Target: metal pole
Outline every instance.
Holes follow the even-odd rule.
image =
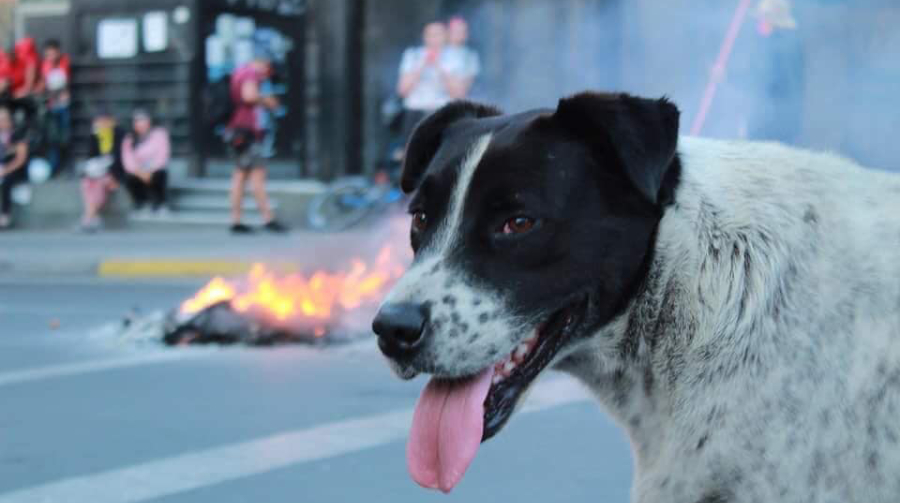
[[[736,39],[744,22],[752,0],[741,0],[735,12],[725,38],[721,46],[702,99],[700,108],[691,128],[690,134],[695,136],[700,134],[716,94],[717,88],[724,76],[733,48]]]

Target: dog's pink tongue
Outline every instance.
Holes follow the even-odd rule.
[[[453,381],[434,378],[426,386],[416,406],[407,451],[408,468],[413,479],[424,487],[449,492],[461,479],[476,453],[481,441],[483,430],[484,403],[493,378],[493,367],[472,378],[461,381]]]

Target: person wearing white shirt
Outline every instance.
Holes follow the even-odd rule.
[[[458,93],[458,80],[450,71],[450,62],[446,53],[447,29],[443,23],[433,22],[425,26],[423,33],[423,45],[409,48],[404,51],[400,67],[400,76],[397,88],[398,95],[402,98],[404,111],[403,124],[403,136],[407,139],[417,124],[426,116],[450,102]]]
[[[454,77],[454,84],[452,88],[453,99],[463,99],[467,98],[474,82],[480,72],[480,58],[478,53],[467,45],[469,34],[468,24],[463,18],[458,16],[450,19],[447,24],[448,38],[448,45],[445,50],[447,69]]]

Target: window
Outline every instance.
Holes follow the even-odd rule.
[[[138,54],[138,30],[137,21],[132,18],[108,18],[100,21],[97,26],[97,56],[103,59],[115,59],[132,58]]]
[[[168,17],[166,12],[162,11],[147,12],[143,17],[142,28],[143,50],[146,52],[158,52],[165,51],[168,47]]]

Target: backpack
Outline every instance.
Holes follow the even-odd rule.
[[[230,76],[225,76],[214,82],[207,87],[204,92],[205,119],[207,128],[216,129],[221,126],[227,126],[232,117],[235,108],[231,95],[231,80]]]

